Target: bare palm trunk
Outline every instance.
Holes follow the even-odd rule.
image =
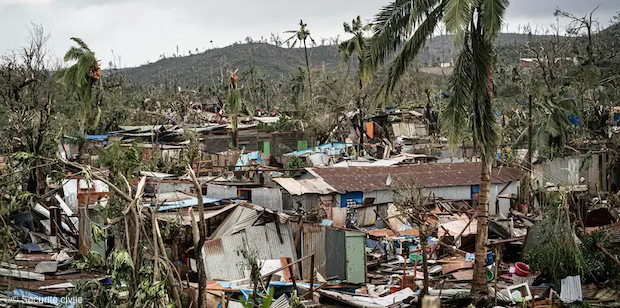
[[[234,150],[239,150],[238,127],[238,116],[234,113],[231,117],[231,142],[233,146]]]
[[[486,299],[488,296],[486,269],[486,253],[487,255],[486,245],[488,234],[487,226],[488,224],[488,216],[490,197],[490,177],[492,165],[492,159],[483,154],[482,156],[480,184],[480,192],[478,198],[477,232],[476,237],[475,256],[474,273],[472,287],[472,297],[475,299]]]
[[[304,38],[303,42],[304,46],[305,59],[307,71],[308,81],[311,101],[313,99],[313,95],[311,78],[311,74],[310,70],[308,54],[307,51],[306,41]]]

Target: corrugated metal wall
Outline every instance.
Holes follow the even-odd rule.
[[[207,187],[207,196],[211,198],[232,199],[237,198],[238,195],[237,188],[233,186],[218,185],[208,184]]]
[[[320,274],[327,278],[326,256],[325,247],[326,243],[325,242],[326,227],[319,225],[304,224],[303,228],[302,247],[302,255],[306,256],[314,253],[315,257],[315,266]],[[310,268],[310,261],[306,261],[302,263],[303,271],[303,279],[311,276]]]
[[[436,187],[424,190],[425,192],[429,192],[433,194],[437,197],[448,199],[471,199],[471,186],[467,186],[463,186],[443,187]]]
[[[579,185],[580,173],[580,157],[566,157],[564,158],[559,158],[541,163],[534,166],[534,176],[536,179],[534,183],[540,185],[537,187],[544,186],[548,181],[558,185],[567,186]]]
[[[244,274],[242,268],[243,258],[237,254],[237,250],[244,246],[245,235],[243,232],[215,240],[206,241],[204,246],[206,251],[205,262],[207,270],[207,279],[240,279],[244,277]]]
[[[272,210],[281,212],[283,209],[283,202],[282,193],[279,188],[259,188],[251,188],[252,203],[263,207]]]
[[[282,239],[281,243],[275,223],[269,223],[263,226],[255,226],[246,228],[245,231],[218,239],[205,242],[205,247],[207,251],[206,259],[207,275],[207,279],[224,279],[231,280],[244,278],[243,266],[244,262],[243,258],[236,253],[246,243],[249,249],[256,251],[260,260],[279,260],[280,257],[289,257],[295,260],[294,239],[292,228],[290,224],[280,224],[280,228]]]

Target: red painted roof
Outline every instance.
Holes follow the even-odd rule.
[[[359,167],[337,168],[311,168],[312,172],[324,179],[324,181],[341,193],[356,191],[367,192],[390,189],[385,182],[391,174],[392,186],[407,181],[415,181],[420,185],[426,188],[473,185],[480,185],[480,163],[457,163],[455,164],[429,164],[383,167]],[[508,167],[493,168],[491,179],[491,183],[506,183],[519,180],[521,176],[521,171],[517,169]]]

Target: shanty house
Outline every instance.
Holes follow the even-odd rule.
[[[475,200],[480,190],[480,163],[459,163],[457,164],[430,164],[384,167],[316,168],[307,168],[308,172],[303,179],[321,179],[328,185],[335,190],[332,206],[340,208],[355,207],[372,202],[372,204],[385,204],[393,201],[391,189],[399,184],[413,181],[425,188],[428,193],[435,197],[450,200]],[[521,173],[518,169],[506,167],[492,169],[490,193],[490,214],[507,214],[510,208],[510,200],[518,194]]]

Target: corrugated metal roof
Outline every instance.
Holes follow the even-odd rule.
[[[560,297],[563,302],[567,303],[571,303],[577,301],[582,301],[583,299],[580,276],[570,276],[561,280],[561,288]]]
[[[457,164],[427,164],[403,166],[379,167],[322,168],[309,168],[311,173],[321,178],[329,185],[341,193],[356,191],[367,192],[390,189],[386,182],[390,175],[392,179],[392,186],[408,181],[415,181],[422,186],[427,188],[472,185],[478,185],[480,181],[480,163],[459,163]],[[494,168],[491,177],[491,183],[506,183],[520,179],[521,171],[517,169],[508,167]]]
[[[282,295],[274,302],[272,304],[269,308],[289,308],[290,306],[290,304],[286,296],[284,295]]]
[[[242,269],[244,262],[243,258],[237,251],[247,245],[248,248],[257,252],[257,259],[262,260],[277,260],[281,257],[289,257],[295,260],[294,239],[292,228],[290,224],[282,224],[279,226],[282,238],[282,243],[280,240],[275,223],[268,223],[261,226],[253,226],[245,228],[241,232],[205,242],[206,253],[204,262],[207,269],[207,279],[223,279],[232,280],[245,278],[245,274]]]
[[[310,192],[304,185],[297,180],[293,178],[274,178],[273,181],[274,181],[284,188],[289,194],[294,195],[300,195],[305,194]]]
[[[337,191],[328,184],[322,179],[314,179],[298,180],[291,178],[274,178],[273,180],[280,185],[292,195],[313,194],[328,194]]]
[[[173,221],[178,218],[181,220],[181,225],[191,225],[192,221],[190,211],[178,211],[176,212],[161,212],[157,214],[158,220],[167,221]],[[220,209],[216,210],[211,210],[205,209],[204,220],[215,217],[224,213],[232,209],[239,204],[234,203],[226,206]],[[198,210],[194,210],[196,211],[192,211],[196,221],[200,221],[200,214]]]
[[[273,215],[276,214],[281,224],[288,222],[290,216],[282,213],[277,213],[273,211],[251,203],[243,202],[238,202],[238,206],[235,209],[220,225],[213,233],[210,239],[215,239],[220,238],[240,232],[257,223],[262,211]]]

